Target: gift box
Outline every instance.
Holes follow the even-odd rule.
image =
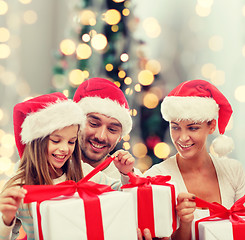
[[[41,224],[43,239],[52,240],[65,240],[70,239],[74,240],[78,239],[89,240],[101,239],[110,240],[116,239],[121,240],[130,239],[137,240],[137,236],[136,231],[137,227],[134,214],[132,194],[114,191],[115,192],[105,193],[99,196],[99,200],[101,211],[102,225],[102,229],[99,230],[99,223],[97,222],[100,217],[96,210],[93,203],[94,199],[92,199],[87,213],[84,204],[84,200],[80,198],[77,193],[71,197],[63,197],[52,200],[42,202],[40,205],[39,210],[41,217]],[[32,207],[34,224],[35,239],[39,239],[39,228],[38,224],[36,203],[33,203]],[[93,235],[89,239],[87,229],[90,226]]]
[[[244,205],[245,200],[245,196],[239,200],[230,208],[232,209],[227,209],[220,204],[216,203],[209,203],[205,201],[198,198],[195,200],[198,207],[205,207],[209,208],[210,212],[210,216],[199,219],[193,221],[192,226],[192,240],[245,240],[245,209]]]
[[[133,195],[134,199],[135,209],[135,214],[138,225],[142,232],[146,228],[150,229],[152,237],[156,237],[160,238],[165,237],[169,237],[176,230],[177,226],[177,220],[175,208],[176,208],[176,199],[175,184],[172,182],[170,182],[171,177],[169,176],[141,177],[130,173],[129,175],[131,183],[123,186],[122,188],[124,192],[129,192]]]

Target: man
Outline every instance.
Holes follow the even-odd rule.
[[[110,154],[123,137],[130,133],[132,126],[132,119],[130,115],[128,103],[121,89],[109,80],[101,78],[91,78],[81,84],[75,92],[73,100],[78,103],[83,110],[87,117],[86,127],[80,134],[80,142],[82,154],[82,160],[94,167],[95,167],[104,161]],[[108,167],[103,170],[104,173],[113,178],[121,179],[121,175],[117,168],[118,162],[114,161]],[[113,155],[118,160],[124,162],[133,158],[133,157],[128,151],[118,150]],[[134,168],[134,172],[138,175],[142,174],[139,169]]]

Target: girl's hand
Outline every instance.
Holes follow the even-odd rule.
[[[25,189],[18,187],[12,187],[4,190],[0,195],[0,212],[2,212],[2,217],[5,224],[9,226],[11,225],[14,219],[18,208],[22,199],[24,198],[27,191]]]
[[[126,175],[128,173],[133,171],[133,170],[135,159],[128,151],[122,150],[118,150],[111,156],[115,157],[114,162],[115,165],[121,173]]]

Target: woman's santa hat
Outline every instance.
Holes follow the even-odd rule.
[[[49,135],[56,130],[69,126],[76,124],[80,124],[82,128],[85,124],[85,115],[81,109],[73,101],[68,99],[64,94],[58,92],[39,96],[23,102],[16,104],[13,111],[13,118],[15,139],[18,151],[21,158],[26,144],[30,143],[34,140],[40,138],[44,138]]]
[[[120,88],[110,81],[106,79],[102,78],[91,78],[91,79],[84,81],[77,89],[74,95],[73,100],[79,104],[85,114],[92,113],[100,113],[105,115],[117,119],[121,123],[122,127],[122,137],[130,133],[132,126],[132,119],[130,115],[128,103],[123,93]]]
[[[166,121],[170,121],[191,120],[199,122],[208,121],[218,118],[218,127],[220,134],[224,134],[227,125],[233,112],[230,104],[224,95],[213,85],[211,83],[204,80],[191,80],[183,82],[179,85],[168,94],[164,99],[161,105],[161,112],[163,117]]]

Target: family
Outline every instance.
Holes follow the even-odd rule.
[[[203,80],[195,80],[185,81],[171,91],[163,100],[161,104],[161,112],[163,119],[169,122],[169,126],[171,139],[177,151],[176,155],[172,156],[160,163],[154,165],[144,173],[134,167],[135,159],[128,151],[119,150],[110,155],[122,138],[131,132],[133,124],[129,111],[128,103],[121,89],[109,80],[101,78],[92,78],[83,82],[77,89],[72,100],[59,92],[42,95],[17,104],[13,110],[14,130],[15,138],[20,160],[17,172],[6,184],[0,195],[0,239],[16,239],[15,230],[21,223],[27,235],[27,239],[34,239],[33,221],[28,204],[23,203],[26,192],[22,185],[51,185],[63,182],[67,180],[79,181],[107,158],[112,155],[115,159],[110,165],[94,176],[91,180],[97,183],[109,185],[116,190],[120,190],[122,185],[129,183],[128,173],[132,172],[137,175],[143,176],[169,175],[176,184],[178,191],[176,211],[179,219],[179,225],[176,231],[170,236],[163,239],[182,240],[191,240],[191,226],[193,219],[203,216],[205,210],[197,208],[194,199],[198,197],[209,202],[217,202],[230,209],[234,202],[245,195],[245,175],[243,167],[239,161],[225,157],[215,157],[208,152],[207,145],[207,138],[218,128],[220,134],[223,135],[232,114],[232,107],[224,95],[210,82]],[[138,229],[138,240],[152,240],[151,232],[147,228],[142,232]]]

